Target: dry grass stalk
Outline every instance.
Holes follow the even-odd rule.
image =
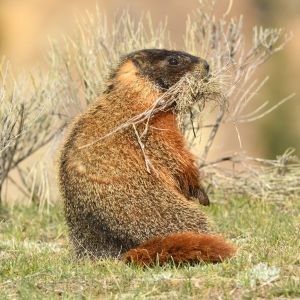
[[[231,156],[222,159],[225,161],[230,161],[232,165],[226,168],[219,166],[220,161],[213,162],[202,169],[206,175],[206,179],[209,185],[213,186],[215,190],[219,189],[224,190],[224,185],[226,188],[226,192],[242,195],[247,195],[254,199],[260,199],[276,201],[281,201],[300,196],[300,160],[294,154],[294,149],[288,149],[284,154],[273,160],[261,159],[247,156],[245,153],[235,153]]]
[[[50,142],[64,124],[59,123],[55,115],[56,103],[55,95],[51,89],[52,82],[50,77],[42,77],[42,79],[37,75],[28,76],[20,73],[17,79],[11,72],[8,61],[3,60],[0,70],[0,122],[1,126],[0,139],[0,200],[4,195],[4,184],[8,181],[12,182],[23,193],[28,196],[30,187],[26,184],[22,185],[26,180],[22,163]],[[10,175],[14,169],[20,178],[17,180]]]

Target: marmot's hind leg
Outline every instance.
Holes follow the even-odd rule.
[[[86,234],[89,235],[84,237],[73,234],[74,235],[70,234],[70,238],[73,245],[74,250],[76,258],[80,259],[83,258],[88,257],[93,260],[104,259],[110,257],[119,257],[122,252],[122,247],[116,247],[113,243],[109,243],[106,239],[101,236],[94,234],[94,237],[90,236],[88,231],[85,231]]]
[[[96,222],[92,214],[85,214],[83,211],[81,220],[72,215],[67,217],[68,223],[71,229],[69,233],[70,238],[77,258],[81,258],[88,257],[94,260],[102,258],[113,257],[117,257],[121,255],[122,251],[122,245],[118,243],[112,236],[103,233],[99,227],[100,222]]]
[[[163,237],[156,237],[150,240],[149,240],[135,248],[128,251],[124,256],[125,261],[134,263],[143,266],[157,264],[162,265],[169,262],[174,262],[175,264],[184,263],[211,262],[215,263],[217,262],[221,262],[226,258],[232,257],[236,253],[236,248],[232,245],[224,240],[222,237],[213,235],[193,232],[184,232],[167,235]]]

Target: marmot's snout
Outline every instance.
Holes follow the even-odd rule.
[[[201,77],[202,78],[207,78],[209,75],[210,67],[207,61],[203,59],[199,59],[199,63],[196,64],[194,68],[194,72],[195,70]]]

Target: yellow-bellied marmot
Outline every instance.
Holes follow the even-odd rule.
[[[207,76],[209,66],[206,61],[183,52],[158,49],[144,49],[125,56],[111,75],[105,92],[88,110],[77,118],[71,127],[60,157],[59,180],[65,206],[65,213],[72,241],[78,254],[87,254],[94,257],[122,256],[126,261],[130,261],[143,265],[158,262],[162,264],[171,260],[175,263],[205,261],[217,262],[234,254],[235,248],[220,237],[208,234],[209,228],[206,216],[191,198],[198,198],[201,204],[208,204],[208,199],[200,184],[199,175],[193,155],[188,151],[182,134],[176,125],[176,107],[171,107],[153,115],[150,120],[139,123],[136,127],[130,126],[115,130],[130,119],[148,109],[166,91],[176,83],[187,73],[197,69],[203,77]],[[137,136],[144,130],[146,125],[148,130],[141,142]],[[145,164],[145,156],[150,162],[150,173]]]

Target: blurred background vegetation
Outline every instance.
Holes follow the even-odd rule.
[[[49,36],[59,37],[62,33],[66,34],[71,31],[75,24],[74,14],[82,13],[89,9],[92,14],[97,2],[99,9],[107,14],[108,22],[112,22],[124,9],[129,10],[132,16],[138,19],[144,12],[150,12],[154,22],[167,21],[170,34],[176,48],[180,49],[183,44],[183,38],[186,16],[194,11],[198,5],[198,0],[191,0],[183,2],[179,0],[152,1],[140,0],[114,0],[108,1],[100,0],[0,0],[0,50],[1,54],[9,57],[16,69],[23,68],[32,68],[42,57],[47,48],[47,41]],[[254,123],[247,125],[240,129],[244,147],[247,152],[254,156],[273,158],[289,147],[295,147],[299,157],[300,145],[300,95],[300,62],[299,58],[300,46],[300,0],[279,0],[275,1],[263,0],[242,0],[234,1],[229,16],[244,14],[245,28],[250,43],[253,25],[257,24],[269,27],[279,27],[294,33],[294,37],[284,49],[261,68],[261,78],[270,73],[270,79],[257,100],[262,102],[268,100],[274,104],[286,96],[294,92],[296,96],[267,117]],[[231,135],[224,133],[224,151],[228,150],[238,146]],[[220,12],[224,12],[230,2],[223,0],[218,2]]]

